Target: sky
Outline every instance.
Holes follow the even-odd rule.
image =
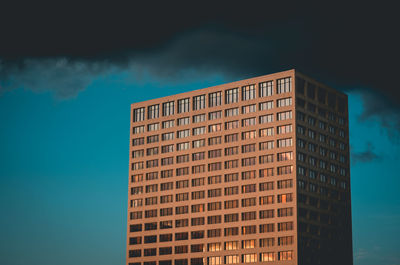
[[[397,80],[399,39],[395,38],[399,21],[395,8],[383,1],[379,7],[364,1],[321,6],[316,2],[286,2],[270,4],[255,1],[245,5],[241,2],[195,3],[132,3],[128,5],[76,4],[70,1],[46,4],[26,3],[22,9],[19,4],[5,1],[0,4],[0,147],[0,264],[9,265],[42,264],[124,264],[125,258],[129,158],[130,104],[141,101],[294,68],[349,95],[353,234],[354,261],[355,265],[400,264],[400,257],[397,239],[400,234],[399,164],[400,156],[400,89]]]

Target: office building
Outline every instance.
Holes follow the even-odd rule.
[[[263,264],[352,264],[352,241],[347,96],[312,79],[294,70],[272,74],[132,104],[131,109],[130,162],[127,241],[127,265]]]

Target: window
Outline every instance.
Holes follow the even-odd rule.
[[[159,141],[159,135],[150,135],[152,136],[147,136],[147,143],[154,143]]]
[[[205,146],[205,139],[199,139],[201,140],[196,140],[192,142],[192,147],[195,148],[199,148]]]
[[[190,174],[189,173],[189,168],[187,167],[183,167],[185,168],[180,168],[176,169],[176,176],[181,176]]]
[[[190,117],[186,117],[182,118],[179,118],[177,121],[177,125],[180,126],[186,125],[190,124]]]
[[[288,147],[292,146],[292,138],[286,138],[284,139],[278,139],[277,142],[277,147],[280,148],[284,147]]]
[[[189,185],[189,180],[179,180],[181,181],[176,181],[176,189],[187,188]],[[171,188],[172,190],[172,187]]]
[[[177,132],[177,138],[182,138],[189,137],[190,135],[190,130],[188,129],[186,130],[181,130]]]
[[[256,192],[256,184],[250,184],[246,185],[242,185],[242,193],[249,193]]]
[[[265,182],[259,183],[259,189],[260,191],[264,191],[273,190],[274,189],[274,185],[272,184],[275,184],[271,181],[272,182]]]
[[[132,170],[136,170],[143,169],[144,167],[144,163],[142,162],[138,162],[136,163],[132,163]]]
[[[277,94],[286,93],[291,92],[292,88],[291,76],[286,78],[278,79],[277,82]]]
[[[255,144],[250,144],[246,145],[242,145],[242,153],[254,152],[255,150]]]
[[[269,115],[264,115],[259,117],[259,122],[260,124],[273,122],[273,114],[267,114]]]
[[[205,192],[203,191],[194,191],[193,193],[192,191],[191,198],[192,200],[201,199],[205,198]]]
[[[265,102],[259,103],[259,109],[260,111],[272,109],[274,105],[273,102],[274,101],[269,101]]]
[[[290,96],[289,98],[285,98],[279,99],[277,101],[277,107],[284,107],[292,105],[292,99]]]
[[[257,138],[256,137],[256,132],[254,129],[253,131],[249,131],[245,132],[242,133],[242,140],[251,139]]]
[[[293,181],[290,179],[286,179],[288,180],[283,180],[277,181],[277,185],[278,189],[292,188],[293,186]]]
[[[153,210],[146,210],[145,213],[145,218],[152,218],[157,217],[157,210],[155,209]]]
[[[144,150],[142,149],[140,150],[132,151],[132,158],[136,158],[143,157],[144,155]]]
[[[162,141],[165,141],[174,139],[174,132],[169,132],[171,133],[163,133],[162,136]]]
[[[191,234],[191,239],[199,239],[204,238],[204,231],[192,231]]]
[[[189,219],[177,219],[179,220],[175,220],[175,227],[177,228],[181,227],[185,227],[189,225]],[[175,240],[178,240],[178,238],[176,234],[175,235]],[[187,232],[186,234],[186,240],[187,238]]]
[[[158,153],[159,148],[158,147],[154,147],[152,148],[148,148],[146,151],[146,155],[149,156],[153,155],[157,155]]]
[[[221,157],[221,149],[215,149],[217,150],[212,150],[208,151],[208,158],[214,158]]]
[[[256,225],[251,225],[247,226],[242,226],[242,235],[255,234],[256,232]]]
[[[156,160],[150,160],[146,161],[146,168],[149,168],[158,167],[158,159],[154,159]]]
[[[272,195],[268,195],[270,196],[265,196],[259,197],[259,203],[260,205],[264,205],[273,204],[274,202],[274,196]]]
[[[292,245],[294,242],[293,236],[286,236],[282,237],[278,237],[278,246]]]
[[[259,232],[261,233],[274,232],[275,228],[274,230],[274,224],[272,223],[268,224],[265,224],[259,225]]]
[[[180,246],[175,246],[175,254],[179,254],[188,253],[188,246],[186,245],[182,245]]]
[[[221,229],[209,229],[211,230],[207,230],[207,236],[208,238],[219,237],[221,236]]]
[[[218,197],[221,196],[221,189],[219,188],[217,189],[212,189],[208,190],[208,198]]]
[[[237,128],[239,128],[239,121],[235,120],[237,121],[233,121],[225,122],[225,130],[229,130]]]
[[[233,195],[238,194],[238,186],[234,186],[232,187],[226,187],[224,190],[224,195]]]
[[[292,125],[290,124],[286,125],[278,126],[277,128],[277,132],[278,134],[282,134],[291,133],[292,131]]]
[[[239,230],[238,227],[233,227],[229,228],[224,228],[224,236],[232,236],[237,235],[239,234]]]
[[[204,95],[201,95],[193,97],[193,109],[194,111],[198,110],[203,109],[206,107],[206,96]]]
[[[133,110],[133,122],[137,122],[142,121],[145,119],[145,109],[143,106],[142,108],[138,108]]]
[[[181,143],[177,144],[177,151],[188,150],[190,146],[189,143],[190,142],[183,142],[185,143]]]
[[[175,106],[174,105],[174,101],[169,101],[171,102],[166,102],[162,104],[163,108],[163,116],[169,116],[174,114],[174,110]]]
[[[205,251],[205,249],[204,244],[193,244],[195,245],[191,245],[191,253],[201,252]]]
[[[206,115],[204,114],[200,114],[198,115],[194,115],[193,118],[193,123],[196,123],[206,121]]]
[[[208,138],[208,144],[209,146],[214,145],[221,144],[221,138],[222,140],[221,136],[216,136],[218,137],[214,137]]]
[[[246,86],[243,86],[242,89],[242,100],[248,100],[255,99],[256,97],[255,85],[250,85]]]
[[[212,252],[220,251],[222,250],[221,245],[221,243],[217,242],[219,243],[208,243],[207,247],[207,251]]]
[[[278,260],[292,260],[293,258],[293,251],[282,251],[278,252]]]
[[[194,136],[204,134],[206,131],[206,127],[202,126],[204,127],[198,127],[193,129],[193,134]]]
[[[250,240],[242,240],[242,249],[244,249],[255,248],[256,246],[256,240],[254,239]]]
[[[172,152],[174,151],[174,147],[173,149],[174,145],[172,144],[170,145],[166,145],[161,147],[161,153],[167,153]]]
[[[261,219],[274,218],[274,210],[272,209],[268,210],[263,210],[259,211],[259,218]]]
[[[207,219],[207,224],[216,224],[221,223],[221,215],[216,215],[214,216],[208,216]]]
[[[148,109],[148,119],[152,119],[159,118],[159,104],[157,104],[155,105],[149,106]]]
[[[211,120],[218,119],[222,117],[222,111],[217,111],[213,112],[210,112],[209,115],[209,120]]]
[[[145,126],[143,125],[141,126],[133,127],[133,134],[136,134],[143,133],[145,129]]]
[[[202,186],[205,185],[204,177],[200,178],[196,178],[192,179],[192,187]]]
[[[196,161],[205,159],[205,152],[199,152],[197,153],[193,153],[192,156],[192,161]]]
[[[210,211],[220,210],[221,208],[221,202],[215,202],[211,203],[208,203],[207,206],[207,210]]]
[[[221,93],[220,91],[218,92],[210,93],[209,96],[209,107],[213,107],[220,106],[221,104]]]
[[[160,216],[169,216],[173,214],[173,208],[171,207],[169,208],[164,208],[160,209]]]
[[[131,181],[132,183],[139,182],[143,181],[143,174],[138,174],[136,175],[132,175],[131,177]]]
[[[273,168],[267,168],[265,169],[260,169],[259,174],[260,178],[267,177],[269,177],[274,176],[274,172]]]
[[[256,164],[256,159],[255,157],[252,157],[248,158],[243,158],[242,161],[242,166],[251,166]]]
[[[168,157],[166,158],[162,158],[161,160],[161,164],[162,166],[166,165],[170,165],[173,164],[173,157]]]
[[[209,176],[208,179],[208,184],[216,184],[221,183],[221,176],[219,175],[217,176]]]
[[[193,213],[204,212],[205,210],[205,204],[194,204],[196,205],[192,205],[191,208],[191,212]]]
[[[274,134],[274,128],[272,127],[268,128],[261,129],[259,130],[260,136],[260,137],[273,136]]]
[[[253,118],[242,119],[242,127],[253,126],[251,125],[256,125],[256,117],[251,117]]]
[[[273,252],[262,252],[264,253],[260,253],[260,261],[267,261],[265,262],[271,261],[275,261],[276,259],[275,253]]]
[[[256,204],[256,197],[252,197],[254,198],[250,198],[242,199],[241,203],[242,205],[242,207],[248,207],[255,206]],[[255,217],[255,213],[254,211],[254,215]],[[243,221],[243,216],[242,219]],[[255,219],[254,217],[253,219]],[[249,218],[248,220],[250,220]]]
[[[277,113],[277,120],[280,121],[290,119],[292,119],[292,111],[284,111],[286,112],[281,112]]]
[[[238,173],[234,173],[232,174],[225,174],[224,177],[224,181],[226,182],[230,182],[237,181],[238,179]]]
[[[227,250],[235,250],[239,249],[239,241],[228,241],[224,243],[224,249]]]
[[[238,141],[238,133],[233,134],[225,135],[225,143],[228,143]]]
[[[181,214],[185,214],[188,213],[188,206],[177,206],[179,207],[175,207],[175,214],[177,215]]]
[[[225,201],[224,204],[224,209],[228,209],[237,208],[239,207],[239,201],[237,200],[227,200],[229,201]]]
[[[239,98],[239,89],[237,88],[232,88],[234,89],[229,89],[225,91],[225,104],[228,104],[238,102]]]
[[[225,112],[225,117],[230,117],[234,116],[239,115],[239,108],[233,108],[229,109],[226,109]]]
[[[228,255],[226,256],[225,257],[225,264],[239,264],[240,262],[240,256],[238,255]]]
[[[214,171],[221,170],[222,169],[222,165],[221,162],[215,162],[217,163],[212,163],[208,164],[208,169],[209,173],[210,171]]]
[[[184,98],[186,99],[182,99],[178,100],[178,113],[180,113],[189,112],[190,108],[190,98]]]
[[[159,123],[152,123],[154,124],[149,124],[147,127],[147,131],[154,131],[159,130]]]
[[[160,202],[161,204],[166,203],[174,202],[173,201],[173,196],[171,195],[162,195],[164,196],[160,196]]]
[[[291,207],[289,208],[281,208],[277,210],[277,213],[278,217],[282,217],[293,216],[293,208]]]
[[[130,220],[142,219],[142,211],[137,211],[135,212],[130,212]]]
[[[224,163],[225,169],[236,168],[238,167],[238,161],[237,159],[235,160],[225,161]]]
[[[270,150],[274,148],[274,141],[265,141],[267,142],[263,142],[259,143],[259,149],[260,151],[265,150]]]
[[[197,166],[192,166],[192,173],[195,174],[205,172],[205,165],[195,165]]]
[[[242,114],[248,114],[246,113],[256,112],[256,104],[252,104],[252,105],[243,106],[242,109]]]
[[[208,257],[207,260],[208,263],[206,264],[213,265],[218,265],[223,264],[222,258],[218,256],[219,257]]]
[[[221,127],[222,127],[220,123],[218,124],[209,125],[208,128],[209,132],[214,132],[221,131]]]
[[[259,163],[261,164],[268,163],[272,163],[273,161],[273,154],[271,154],[267,155],[259,156]]]
[[[268,82],[263,82],[259,84],[259,95],[260,97],[264,97],[273,95],[273,81],[266,81]]]
[[[278,231],[288,231],[293,230],[293,222],[281,222],[283,223],[278,223]]]
[[[293,152],[285,152],[281,153],[278,153],[277,155],[277,159],[278,161],[282,161],[293,160]]]
[[[189,155],[187,154],[185,155],[181,155],[176,157],[176,163],[182,163],[189,162]]]

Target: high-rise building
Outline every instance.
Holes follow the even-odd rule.
[[[131,108],[130,165],[127,246],[127,265],[246,264],[333,264],[352,265],[352,240],[347,96],[293,70],[277,73],[132,104]]]

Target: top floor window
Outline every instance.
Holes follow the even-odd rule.
[[[197,110],[204,109],[206,106],[206,96],[204,95],[201,95],[193,97],[193,110]]]
[[[211,93],[209,95],[209,107],[211,107],[220,106],[221,104],[221,91],[217,92]]]
[[[189,112],[190,108],[190,98],[184,98],[186,99],[182,99],[178,100],[178,113],[180,113]]]
[[[267,81],[269,82],[264,82],[259,84],[259,95],[260,97],[264,97],[273,95],[273,81]]]
[[[159,118],[159,104],[157,104],[155,105],[149,106],[148,109],[148,119],[152,119]]]
[[[228,104],[238,102],[239,98],[239,90],[238,88],[234,88],[225,91],[225,104]]]
[[[242,100],[250,100],[255,98],[256,96],[255,85],[248,85],[250,86],[246,86],[242,87]]]
[[[145,109],[143,106],[142,108],[138,108],[133,110],[133,121],[136,122],[143,121],[145,118]]]
[[[277,82],[277,94],[286,93],[291,92],[292,88],[292,84],[291,77],[287,77],[287,78],[278,79]]]
[[[174,110],[175,106],[174,105],[174,101],[170,101],[170,102],[163,103],[163,116],[169,116],[174,114]]]

